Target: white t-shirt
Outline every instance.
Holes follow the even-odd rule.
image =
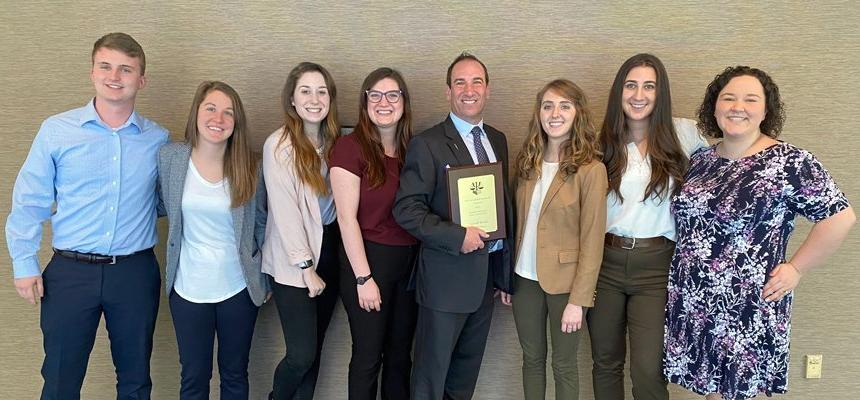
[[[190,159],[186,176],[181,207],[183,227],[181,249],[177,274],[173,289],[186,300],[197,303],[214,303],[228,299],[243,290],[246,286],[238,252],[231,213],[229,187],[225,180],[214,183],[205,180],[199,173]]]
[[[523,229],[523,238],[520,246],[515,269],[515,273],[521,277],[535,281],[538,281],[536,266],[537,227],[541,209],[547,192],[559,169],[559,163],[555,163],[543,162],[542,164],[540,180],[536,184],[532,195],[527,217]]]
[[[644,193],[651,177],[650,157],[643,158],[635,144],[631,142],[627,144],[627,162],[626,169],[622,176],[619,190],[624,199],[623,203],[619,201],[618,196],[611,190],[607,197],[607,232],[626,237],[645,238],[664,236],[672,241],[676,239],[675,225],[670,210],[671,189],[674,185],[674,181],[670,177],[670,189],[668,194],[664,194],[662,198],[651,196],[643,202]],[[708,144],[698,131],[693,120],[679,118],[673,118],[673,123],[683,150],[689,156],[696,150]]]

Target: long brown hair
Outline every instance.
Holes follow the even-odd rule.
[[[662,200],[670,191],[674,194],[680,190],[689,161],[681,146],[672,121],[670,85],[667,73],[662,63],[656,56],[649,54],[637,54],[625,61],[618,71],[609,93],[607,108],[599,138],[604,162],[607,170],[610,191],[614,192],[620,200],[624,200],[620,192],[621,178],[627,167],[627,146],[629,129],[622,105],[622,94],[628,73],[635,67],[644,66],[651,67],[655,72],[657,79],[657,90],[654,108],[650,116],[647,143],[647,152],[650,159],[651,175],[642,201],[652,196]],[[670,188],[670,177],[674,182],[674,188]]]
[[[361,85],[358,122],[353,132],[361,148],[362,154],[367,163],[366,171],[371,188],[380,187],[386,180],[384,165],[384,150],[377,127],[373,124],[367,111],[368,102],[366,92],[383,79],[388,78],[394,80],[398,85],[401,92],[401,102],[403,102],[403,113],[397,124],[395,135],[396,151],[396,157],[400,167],[402,167],[407,145],[412,135],[412,113],[410,96],[405,81],[399,72],[391,68],[383,67],[372,71],[365,79]]]
[[[193,148],[197,146],[199,139],[199,132],[197,126],[197,116],[199,108],[208,94],[216,90],[224,94],[232,101],[234,124],[233,133],[227,140],[226,149],[223,161],[223,174],[229,184],[232,208],[238,207],[249,201],[255,194],[257,183],[257,158],[253,156],[248,144],[248,130],[247,121],[242,102],[237,92],[226,83],[218,81],[204,81],[198,87],[191,106],[185,132],[185,141]]]
[[[587,164],[601,156],[597,146],[597,136],[592,114],[588,105],[587,99],[583,91],[574,83],[565,79],[557,79],[548,83],[537,93],[527,137],[517,158],[516,165],[518,176],[523,179],[529,179],[541,176],[541,169],[545,147],[548,140],[547,135],[542,126],[540,114],[544,95],[551,91],[571,101],[574,105],[576,111],[571,129],[567,138],[560,147],[560,162],[559,171],[563,173],[565,177],[575,174],[579,167]]]
[[[317,194],[326,195],[329,191],[321,171],[323,161],[328,159],[332,146],[339,134],[336,100],[336,88],[333,78],[325,68],[318,64],[307,62],[302,62],[292,69],[288,76],[282,92],[282,105],[285,115],[284,129],[275,149],[276,153],[289,137],[292,144],[296,172],[301,181],[312,187]],[[323,76],[330,101],[328,114],[321,123],[320,132],[323,139],[323,153],[318,156],[313,145],[304,133],[304,127],[303,122],[292,104],[292,97],[301,76],[309,72],[318,72]]]

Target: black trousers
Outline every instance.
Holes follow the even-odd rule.
[[[176,335],[181,367],[181,386],[179,399],[184,400],[209,400],[209,396],[213,365],[214,342],[217,334],[218,346],[217,360],[220,379],[220,400],[247,400],[249,395],[248,370],[249,356],[258,309],[251,299],[246,289],[227,299],[216,303],[197,303],[186,300],[173,289],[168,297]]]
[[[313,398],[320,362],[320,355],[326,332],[338,297],[339,285],[338,247],[340,243],[339,229],[336,222],[324,227],[324,231],[320,258],[315,272],[327,283],[322,294],[313,298],[308,297],[308,288],[300,288],[273,283],[273,297],[278,310],[287,352],[276,368],[274,375],[272,397],[277,400],[309,400]]]
[[[462,400],[471,399],[475,389],[490,327],[494,303],[492,285],[492,277],[488,275],[483,301],[474,313],[452,313],[435,310],[419,305],[415,342],[415,359],[418,360],[413,369],[411,393],[414,400],[437,400],[441,399]]]
[[[151,249],[118,261],[114,264],[90,264],[54,255],[43,273],[45,294],[41,304],[41,329],[43,333],[45,357],[41,371],[44,381],[41,399],[80,399],[80,392],[100,320],[103,314],[110,340],[111,353],[117,376],[117,400],[149,399],[151,394],[150,361],[153,334],[159,305],[161,280],[159,267]]]
[[[348,383],[349,400],[376,400],[379,373],[382,368],[382,380],[381,395],[384,400],[409,399],[410,372],[412,366],[411,353],[417,315],[417,305],[414,292],[407,289],[418,246],[393,246],[365,241],[365,251],[374,281],[378,286],[382,302],[381,310],[368,312],[359,306],[355,277],[345,251],[341,245],[341,298],[348,316],[352,341],[352,352],[349,368]]]

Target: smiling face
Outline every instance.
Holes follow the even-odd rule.
[[[540,108],[540,119],[542,127],[547,136],[549,141],[558,142],[564,141],[570,134],[574,120],[576,116],[576,109],[573,101],[560,95],[556,92],[552,90],[548,90],[543,96]]]
[[[324,77],[320,72],[314,71],[310,71],[301,75],[297,82],[296,87],[292,95],[291,105],[295,108],[296,112],[305,124],[319,124],[328,115],[330,104],[329,92]]]
[[[486,101],[489,97],[490,91],[484,70],[480,63],[471,59],[464,59],[454,65],[451,71],[450,85],[447,90],[446,95],[450,103],[451,111],[460,118],[472,124],[476,124],[482,120],[482,114]]]
[[[217,144],[226,145],[227,141],[233,133],[235,124],[235,118],[233,105],[231,99],[225,94],[218,90],[213,90],[207,94],[197,110],[197,122],[198,138],[201,143]]]
[[[104,102],[119,106],[133,106],[137,92],[145,86],[146,80],[141,70],[140,59],[131,57],[120,51],[108,48],[102,47],[93,56],[93,63],[91,73],[91,80],[95,87],[97,103]]]
[[[766,100],[763,86],[755,76],[741,75],[731,79],[720,92],[716,102],[714,116],[719,127],[725,137],[757,136],[760,132],[760,126],[766,115]]]
[[[651,66],[639,66],[630,70],[625,80],[621,97],[622,109],[628,121],[641,121],[650,117],[655,107],[657,92],[656,72]]]
[[[370,121],[380,129],[396,127],[402,116],[403,118],[403,96],[401,95],[399,100],[395,103],[388,101],[388,96],[383,95],[381,100],[377,103],[367,101],[367,114],[370,118]],[[394,79],[388,78],[384,78],[371,87],[369,91],[383,93],[400,91],[400,87]]]

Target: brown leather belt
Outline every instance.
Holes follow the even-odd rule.
[[[606,246],[630,250],[637,248],[643,248],[661,246],[672,244],[674,244],[674,242],[662,236],[649,238],[632,238],[615,235],[611,233],[606,233],[604,242]]]
[[[139,251],[131,254],[125,255],[114,256],[89,253],[85,253],[68,250],[62,250],[54,248],[54,251],[57,255],[77,261],[93,264],[116,264],[117,261],[151,250],[151,248]]]

